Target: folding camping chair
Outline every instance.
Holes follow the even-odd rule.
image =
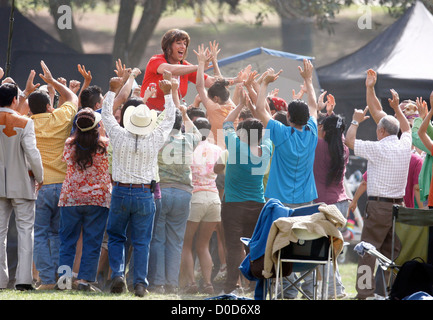
[[[413,208],[409,208],[394,204],[392,212],[392,238],[391,257],[388,258],[379,252],[370,244],[362,242],[355,247],[355,251],[361,254],[365,252],[374,256],[382,272],[388,270],[392,271],[388,283],[383,276],[385,299],[389,296],[394,280],[401,266],[406,262],[416,258],[420,258],[429,264],[433,264],[433,210],[429,210]],[[401,244],[401,249],[397,257],[394,257],[395,243],[398,239]]]
[[[395,265],[400,266],[407,261],[412,260],[416,258],[420,258],[428,264],[433,264],[433,210],[429,210],[413,208],[409,208],[398,205],[394,205],[392,215],[392,227],[393,231],[392,248],[392,253],[394,253],[394,248],[396,239],[400,240],[401,245],[401,249],[397,257],[391,256],[391,261],[395,261]],[[389,288],[392,287],[395,271],[391,275]]]
[[[275,268],[276,272],[275,287],[275,297],[284,297],[284,290],[293,287],[310,300],[316,300],[319,283],[318,280],[318,267],[322,265],[322,281],[324,274],[325,278],[322,282],[321,299],[326,299],[329,279],[329,269],[325,273],[325,267],[336,260],[334,248],[334,237],[330,235],[325,236],[300,229],[294,229],[293,231],[299,241],[291,243],[277,251],[277,260]],[[293,214],[289,217],[297,217],[308,216],[319,212],[319,206],[323,204],[312,205],[295,208]],[[283,287],[283,263],[292,263],[292,272],[299,272],[302,274],[293,282],[287,277],[285,277],[290,285]],[[312,296],[307,295],[298,284],[302,280],[312,273],[313,281],[313,292]],[[335,272],[334,275],[334,293],[336,292],[335,287]],[[336,226],[335,231],[339,233]],[[344,221],[345,219],[341,216]]]

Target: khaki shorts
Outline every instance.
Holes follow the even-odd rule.
[[[217,222],[221,221],[221,202],[218,193],[207,191],[200,191],[192,193],[190,214],[187,220],[194,222]]]

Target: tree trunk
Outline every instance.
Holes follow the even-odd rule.
[[[62,12],[58,12],[59,6],[65,5],[72,8],[71,0],[49,0],[50,12],[55,21],[55,25],[58,33],[60,37],[61,41],[79,53],[83,53],[83,49],[81,39],[78,30],[75,25],[74,19],[72,14],[72,10],[70,15],[67,13]],[[64,28],[59,28],[59,21],[64,20],[64,19],[68,20],[69,18],[70,23],[70,27]]]
[[[129,47],[128,61],[130,66],[133,67],[138,66],[143,56],[149,40],[151,38],[157,24],[161,16],[165,9],[167,4],[167,0],[146,0],[143,6],[143,10],[141,18],[136,30],[132,38],[131,43]]]
[[[131,26],[134,12],[137,3],[136,0],[121,0],[116,31],[114,40],[113,51],[112,49],[113,62],[120,58],[123,63],[129,66],[130,65],[129,56],[129,43],[131,36]]]
[[[313,55],[312,34],[313,24],[312,22],[295,18],[288,18],[281,15],[281,26],[282,46],[282,50],[288,52],[304,55]]]

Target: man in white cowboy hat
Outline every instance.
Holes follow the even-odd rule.
[[[149,244],[151,240],[155,207],[152,191],[155,178],[158,152],[171,132],[175,117],[175,107],[172,95],[177,94],[178,83],[167,80],[160,81],[159,86],[164,93],[165,101],[165,116],[159,125],[156,124],[157,116],[156,112],[145,105],[131,106],[126,109],[123,120],[124,127],[120,126],[116,120],[112,111],[115,94],[112,89],[116,81],[114,77],[110,82],[110,89],[104,100],[102,110],[102,120],[113,148],[112,161],[112,173],[113,185],[112,196],[107,227],[108,239],[109,264],[112,270],[112,282],[110,290],[113,293],[120,293],[125,291],[126,286],[124,278],[125,268],[125,254],[124,243],[126,239],[126,229],[129,222],[132,229],[132,242],[134,258],[134,273],[133,278],[135,294],[141,297],[147,293],[148,279],[147,281],[148,266]]]

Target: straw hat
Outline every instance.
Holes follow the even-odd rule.
[[[155,110],[150,110],[145,104],[141,104],[137,106],[129,106],[125,111],[123,120],[124,126],[128,131],[134,134],[141,135],[146,135],[152,131],[156,126],[157,114]]]
[[[83,132],[86,132],[91,130],[97,126],[97,125],[101,120],[101,114],[89,108],[84,108],[78,112],[76,117],[75,124],[78,129]]]

